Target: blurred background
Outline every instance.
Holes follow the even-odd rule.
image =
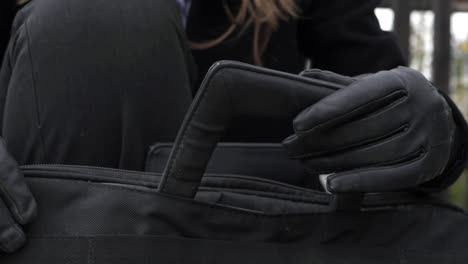
[[[407,56],[410,66],[423,72],[438,88],[443,89],[450,93],[466,117],[468,117],[468,0],[383,0],[379,9],[375,10],[382,29],[395,32],[405,55]],[[453,201],[468,210],[468,169],[446,195]]]

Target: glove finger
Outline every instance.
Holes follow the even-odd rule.
[[[11,253],[22,247],[25,244],[26,240],[25,234],[11,216],[11,215],[4,202],[0,198],[0,251],[7,253]]]
[[[350,148],[340,152],[331,153],[326,155],[320,155],[305,157],[301,159],[311,171],[321,173],[335,173],[360,168],[378,166],[383,166],[386,164],[394,164],[412,159],[416,155],[423,150],[425,137],[415,137],[416,133],[407,129],[404,125],[393,134],[389,134],[388,137],[383,137],[368,145],[365,145],[354,148]]]
[[[12,215],[19,224],[23,225],[29,223],[36,214],[37,207],[35,200],[26,183],[23,175],[20,171],[17,163],[11,156],[6,149],[6,145],[4,141],[0,139],[0,199],[2,199]]]
[[[392,72],[380,72],[376,74],[365,78],[352,84],[345,89],[342,89],[328,96],[304,110],[295,118],[293,123],[295,131],[299,135],[310,132],[315,129],[321,129],[335,127],[343,123],[347,123],[361,119],[388,106],[397,101],[406,98],[408,95],[400,79]]]
[[[418,179],[421,178],[423,172],[421,169],[425,160],[425,153],[422,152],[411,161],[400,164],[389,166],[366,168],[338,173],[328,177],[327,181],[328,189],[333,193],[358,193],[381,192],[392,192],[405,190],[414,188],[418,186]]]
[[[352,83],[358,79],[351,77],[338,74],[333,72],[320,70],[318,69],[309,69],[300,73],[300,75],[306,77],[323,81],[330,82],[341,85],[346,86],[350,85]]]
[[[301,158],[307,156],[314,156],[327,155],[335,153],[359,148],[382,141],[399,133],[409,126],[409,121],[411,118],[409,111],[405,111],[405,108],[401,107],[398,102],[378,112],[356,121],[340,125],[332,128],[322,127],[314,129],[295,138],[288,138],[282,143],[291,158]]]

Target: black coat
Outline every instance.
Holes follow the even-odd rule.
[[[396,41],[392,34],[381,30],[374,11],[380,0],[356,0],[352,1],[324,0],[302,0],[299,4],[301,11],[300,18],[289,23],[282,23],[277,31],[273,34],[266,52],[263,57],[265,66],[276,69],[291,72],[299,72],[304,66],[306,57],[313,61],[313,67],[329,70],[348,75],[355,75],[392,68],[405,63]],[[216,37],[225,31],[230,22],[224,12],[222,1],[218,0],[193,0],[188,22],[187,31],[189,39],[196,41],[208,40]],[[217,47],[202,51],[193,51],[199,70],[199,75],[204,75],[213,62],[224,59],[229,59],[252,63],[252,30],[239,37],[234,38]],[[1,0],[0,5],[0,54],[4,53],[9,36],[9,32],[15,9],[12,0]],[[238,0],[229,0],[229,2],[238,2]]]
[[[186,67],[190,60],[184,44],[176,45],[184,36],[174,0],[138,0],[139,5],[120,0],[111,5],[106,1],[94,3],[90,0],[33,0],[19,15],[16,23],[28,21],[27,31],[23,28],[14,50],[26,52],[32,45],[33,52],[16,54],[15,71],[9,75],[7,63],[2,70],[4,83],[0,80],[3,91],[0,95],[0,105],[13,107],[2,114],[2,135],[9,143],[9,149],[22,164],[42,161],[64,163],[73,161],[79,164],[108,166],[135,169],[141,168],[146,148],[152,143],[172,140],[190,100],[189,84],[185,82],[184,71],[192,72],[192,68]],[[392,68],[405,63],[394,38],[381,30],[373,12],[378,2],[374,0],[337,1],[312,0],[301,3],[302,17],[290,23],[283,23],[272,37],[264,58],[265,66],[289,72],[301,72],[306,57],[313,59],[313,66],[350,75],[354,75]],[[187,26],[189,39],[199,41],[213,38],[225,31],[229,23],[220,0],[194,0]],[[230,40],[215,48],[193,52],[200,77],[214,61],[225,59],[252,62],[252,31],[247,31],[244,35]],[[291,133],[291,128],[256,120],[241,120],[232,126],[225,140],[232,141],[278,142]],[[34,119],[45,116],[36,114],[35,104],[40,104],[38,108],[47,114],[47,125],[37,126]],[[60,157],[41,158],[40,145],[45,145],[44,153],[58,153]],[[92,146],[102,158],[97,158],[86,151],[87,146]],[[127,102],[123,105],[120,96],[125,92]],[[110,104],[96,110],[104,100]],[[131,158],[121,158],[117,155],[121,152]],[[168,5],[168,10],[161,10],[160,4]],[[31,87],[40,92],[34,96]],[[119,131],[110,137],[108,131]],[[176,28],[172,29],[163,23],[169,23]],[[100,142],[100,147],[95,147],[93,142]],[[125,137],[121,147],[121,133]],[[75,157],[85,152],[86,157]],[[57,136],[63,143],[57,145]],[[152,120],[164,121],[163,125]],[[160,39],[166,40],[162,46]]]
[[[304,67],[306,58],[312,59],[312,67],[328,70],[351,76],[393,68],[405,64],[402,54],[393,34],[382,31],[374,12],[380,1],[376,0],[355,0],[351,1],[327,0],[303,0],[298,3],[302,13],[299,18],[288,23],[282,23],[276,32],[272,35],[270,43],[263,57],[264,66],[293,73],[299,73]],[[187,31],[189,39],[197,42],[215,38],[225,31],[230,23],[224,11],[222,1],[218,0],[193,0],[188,20]],[[212,64],[218,60],[227,59],[253,63],[252,48],[253,30],[249,30],[241,36],[235,36],[228,41],[216,47],[201,51],[192,51],[199,68],[199,75],[203,75]],[[235,5],[239,0],[227,0],[235,11]]]

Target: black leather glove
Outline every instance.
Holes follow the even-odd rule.
[[[26,240],[25,234],[22,230],[21,226],[30,222],[36,214],[36,203],[26,184],[25,180],[19,169],[19,166],[7,151],[5,142],[0,138],[0,251],[7,253],[11,253],[23,246]]]
[[[333,174],[327,178],[327,188],[334,193],[356,193],[397,191],[418,188],[424,183],[430,182],[443,174],[453,153],[456,126],[448,103],[435,87],[420,73],[408,68],[401,67],[395,69],[357,78],[353,78],[316,70],[305,71],[303,75],[313,78],[340,84],[346,87],[330,95],[301,112],[294,120],[295,134],[286,139],[283,143],[292,158],[300,159],[310,172],[318,174]]]

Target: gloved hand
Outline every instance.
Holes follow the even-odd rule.
[[[327,178],[327,189],[333,193],[356,193],[397,191],[417,188],[420,184],[430,181],[440,175],[446,167],[451,153],[454,137],[455,126],[450,107],[438,91],[420,72],[403,67],[357,78],[353,78],[316,70],[307,71],[302,75],[347,86],[302,111],[293,122],[295,133],[282,142],[291,157],[302,161],[310,172],[318,174],[333,174]]]
[[[7,253],[11,253],[23,246],[26,240],[26,236],[22,230],[21,226],[30,222],[36,214],[36,203],[31,193],[28,188],[16,162],[7,151],[5,142],[0,138],[0,251]]]

